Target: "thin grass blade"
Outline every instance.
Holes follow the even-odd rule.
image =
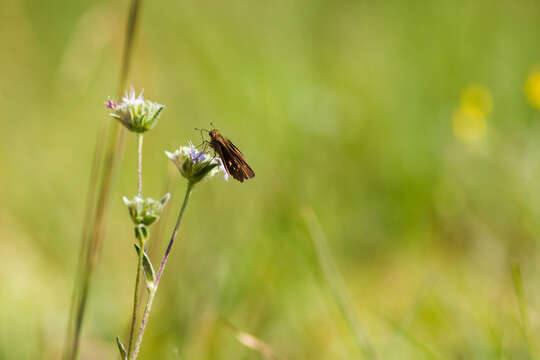
[[[302,215],[306,223],[315,247],[317,257],[327,283],[333,296],[345,319],[358,346],[366,359],[376,359],[376,355],[367,337],[359,324],[357,315],[351,302],[343,280],[334,261],[327,243],[326,237],[313,209],[309,207],[302,208]]]

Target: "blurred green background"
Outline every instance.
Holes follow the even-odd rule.
[[[323,272],[301,210],[310,206],[317,215],[363,331],[380,359],[540,359],[540,270],[538,266],[540,222],[540,112],[540,77],[535,69],[540,60],[540,4],[536,1],[355,1],[281,0],[273,1],[143,1],[129,83],[145,91],[145,96],[168,106],[155,129],[144,138],[144,195],[158,197],[168,190],[173,193],[159,236],[153,238],[151,258],[158,263],[186,186],[162,152],[201,139],[193,127],[208,127],[211,121],[243,151],[258,176],[243,184],[214,179],[196,187],[162,281],[142,348],[142,359],[262,359],[260,354],[241,345],[221,318],[264,341],[285,359],[357,359],[362,357]],[[0,106],[1,110],[0,175],[0,359],[56,359],[60,357],[75,274],[93,151],[100,124],[109,117],[103,101],[116,95],[128,1],[0,1]],[[135,137],[128,134],[122,166],[112,196],[107,231],[85,321],[80,359],[117,359],[114,336],[126,337],[136,263],[130,219],[120,197],[136,195]]]

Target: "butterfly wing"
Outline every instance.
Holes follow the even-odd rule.
[[[227,153],[227,164],[230,164],[231,171],[230,172],[233,177],[241,182],[247,179],[254,178],[255,174],[253,170],[246,161],[244,156],[240,150],[229,140],[225,139],[224,146],[226,149],[225,153]]]
[[[231,141],[220,135],[211,138],[211,147],[218,153],[222,160],[224,166],[226,170],[232,177],[240,182],[242,182],[247,179],[253,178],[255,174],[253,170],[246,161],[244,156],[241,152]]]

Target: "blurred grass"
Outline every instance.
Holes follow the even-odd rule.
[[[355,350],[339,312],[323,280],[306,226],[298,214],[301,206],[310,205],[317,213],[366,334],[385,359],[430,359],[419,343],[443,359],[531,359],[522,329],[523,313],[528,317],[528,339],[539,348],[538,234],[540,230],[540,188],[536,181],[540,172],[540,114],[528,104],[523,90],[528,73],[540,62],[540,49],[537,43],[540,5],[533,1],[422,2],[418,1],[359,2],[302,0],[250,3],[234,0],[225,3],[210,1],[165,1],[145,4],[134,55],[133,84],[167,106],[159,125],[145,140],[145,193],[160,196],[169,171],[164,152],[199,136],[192,128],[206,126],[211,121],[241,148],[257,173],[255,180],[242,184],[213,181],[195,190],[182,233],[169,261],[142,350],[142,358],[171,359],[258,359],[260,355],[242,346],[219,322],[220,316],[272,346],[287,359],[349,359]],[[55,1],[45,3],[4,0],[0,4],[0,36],[4,56],[0,58],[0,105],[6,115],[1,121],[0,234],[3,258],[0,264],[0,359],[58,358],[62,346],[95,135],[106,112],[103,103],[116,86],[127,2]],[[129,220],[119,197],[136,193],[135,140],[127,139],[125,160],[112,199],[109,226],[87,316],[81,359],[116,357],[114,337],[127,327],[134,266]],[[471,84],[482,84],[494,99],[482,139],[468,144],[453,136],[452,117],[460,102],[461,92]],[[518,265],[524,297],[516,295],[512,273]],[[154,249],[162,249],[173,219],[169,219],[162,237]],[[177,213],[180,198],[171,201],[171,213]]]
[[[80,348],[80,340],[94,273],[99,260],[105,231],[111,192],[115,183],[124,148],[125,134],[120,124],[108,121],[104,119],[98,133],[91,167],[88,194],[86,202],[86,210],[83,221],[79,260],[75,276],[75,281],[66,330],[66,336],[63,359],[77,359]],[[131,0],[126,21],[127,25],[124,38],[118,90],[118,97],[121,97],[127,83],[132,56],[140,4],[140,0]],[[141,183],[142,135],[137,138],[138,156],[138,194],[140,197],[142,192]],[[128,352],[130,354],[137,307],[137,287],[135,287],[134,313],[129,337]],[[116,339],[120,351],[126,353],[118,335]],[[139,284],[139,271],[138,269],[135,282]],[[97,16],[97,10],[92,11],[92,16]],[[141,268],[139,263],[137,269]]]

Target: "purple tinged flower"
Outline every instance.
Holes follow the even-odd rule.
[[[199,163],[205,161],[206,157],[205,153],[202,149],[199,153],[196,148],[192,148],[190,152],[190,156],[193,161],[193,164]]]
[[[143,133],[153,128],[157,122],[160,114],[164,108],[163,105],[144,99],[142,90],[138,96],[132,86],[119,101],[113,101],[109,98],[105,105],[114,111],[109,115],[118,120],[129,130],[138,133]]]
[[[188,146],[183,146],[171,153],[172,152],[165,151],[166,156],[173,162],[183,177],[184,177],[193,183],[197,183],[203,179],[211,177],[222,171],[224,179],[228,181],[228,175],[223,164],[218,156],[211,156],[207,151],[198,149],[190,142]]]

